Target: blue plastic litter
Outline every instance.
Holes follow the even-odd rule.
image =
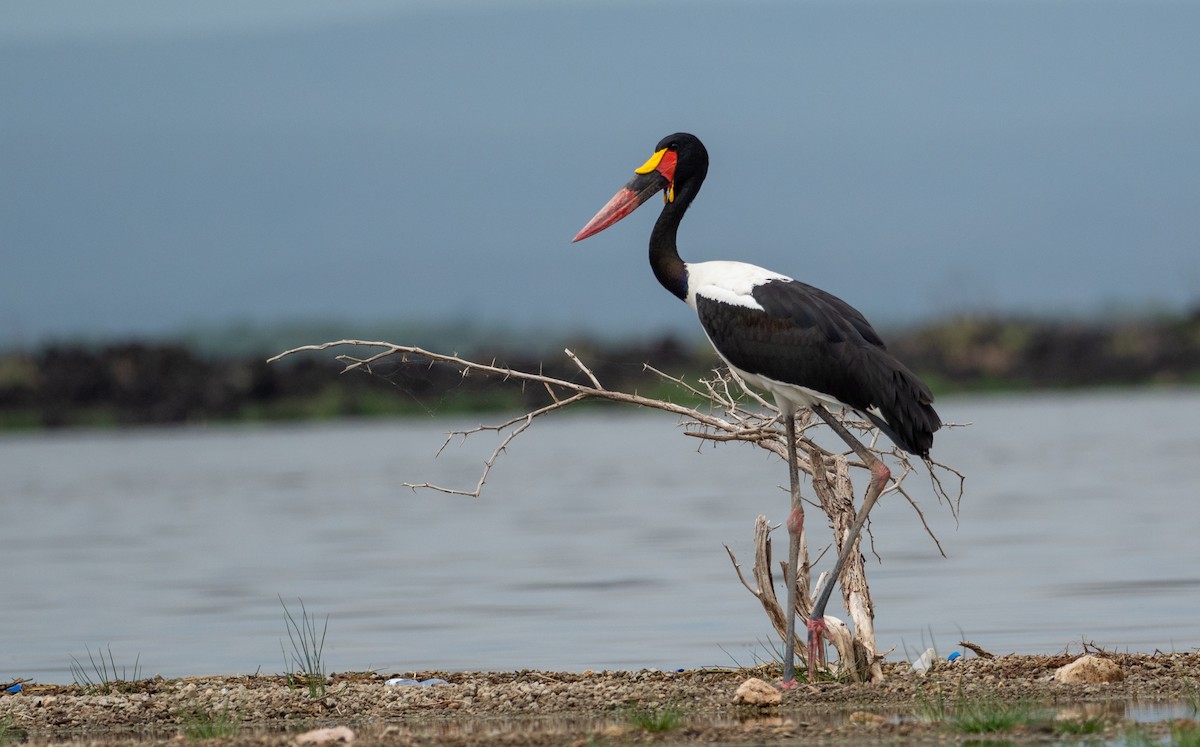
[[[948,662],[955,663],[963,656],[960,652],[955,651],[950,654],[947,658]]]
[[[21,692],[22,688],[22,684],[20,682],[9,687],[5,691],[6,693],[15,694]]]

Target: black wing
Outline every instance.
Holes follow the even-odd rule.
[[[841,299],[817,288],[792,280],[772,280],[755,287],[751,294],[762,310],[721,302],[697,294],[696,303],[700,321],[715,348],[730,363],[746,372],[807,388],[832,397],[872,419],[901,449],[926,457],[941,421],[932,407],[933,397],[927,386],[885,349],[884,343],[862,314]],[[883,418],[869,411],[876,408]]]

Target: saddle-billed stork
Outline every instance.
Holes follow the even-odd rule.
[[[799,540],[803,522],[798,473],[795,413],[806,406],[827,423],[865,463],[872,475],[862,505],[829,578],[816,598],[807,626],[810,679],[823,652],[824,612],[832,590],[875,501],[891,477],[889,468],[828,412],[828,405],[853,410],[864,416],[901,449],[926,459],[941,421],[932,406],[933,397],[928,387],[885,349],[883,342],[862,314],[842,300],[822,290],[757,266],[735,261],[683,262],[675,244],[679,224],[706,177],[709,160],[705,146],[692,134],[677,133],[662,139],[632,179],[574,236],[576,243],[622,220],[657,192],[664,192],[664,207],[652,230],[649,246],[650,264],[660,284],[697,311],[700,323],[720,358],[747,383],[771,393],[785,422],[792,508],[787,523],[790,540],[787,573],[787,620],[783,680],[784,688],[794,684],[794,648]]]

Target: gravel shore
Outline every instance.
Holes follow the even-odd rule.
[[[734,704],[735,689],[751,676],[775,683],[779,672],[772,668],[738,670],[466,673],[428,672],[335,674],[326,679],[322,696],[276,675],[190,677],[172,680],[156,678],[98,688],[21,683],[21,692],[0,696],[0,744],[23,740],[29,743],[148,744],[209,739],[225,745],[279,745],[300,743],[300,733],[320,727],[346,726],[361,745],[460,745],[781,744],[814,738],[828,742],[888,741],[954,743],[969,739],[929,713],[964,703],[1024,703],[1046,711],[1045,724],[1080,718],[1111,734],[1130,728],[1128,704],[1170,704],[1185,711],[1185,728],[1200,698],[1200,654],[1196,653],[1105,654],[1122,669],[1123,680],[1106,684],[1063,684],[1053,680],[1054,671],[1077,655],[974,657],[915,676],[904,663],[886,664],[883,684],[806,683],[783,692],[779,705],[751,706]],[[1045,741],[1052,726],[1026,726],[1002,734],[1005,741]],[[447,681],[433,686],[384,685],[395,676]],[[1167,720],[1147,729],[1169,729]]]

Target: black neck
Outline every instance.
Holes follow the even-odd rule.
[[[652,231],[649,246],[650,263],[656,277],[662,286],[682,300],[687,300],[687,273],[685,264],[679,256],[676,242],[677,230],[684,214],[694,195],[690,190],[676,192],[674,201],[666,203]]]

